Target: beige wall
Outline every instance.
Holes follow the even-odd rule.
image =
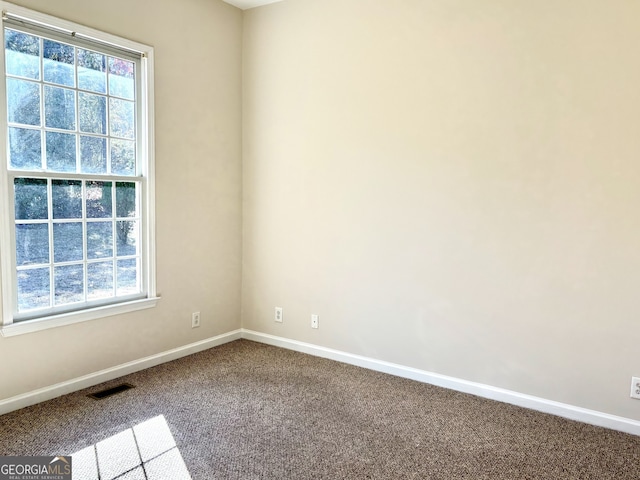
[[[640,420],[640,402],[629,398],[630,376],[640,374],[640,56],[639,2],[632,0],[489,0],[288,0],[244,13],[243,150],[244,225],[242,321],[243,327]],[[273,307],[284,306],[284,324],[273,322]],[[310,313],[320,314],[320,330],[310,329]]]
[[[162,298],[157,308],[16,337],[0,338],[0,364],[4,366],[0,382],[0,399],[33,390],[240,328],[241,215],[241,75],[242,11],[217,0],[183,0],[178,3],[167,0],[113,0],[106,2],[79,0],[13,0],[18,4],[151,45],[155,48],[155,65],[157,232],[157,285]],[[192,330],[190,324],[191,311],[202,311],[202,327]]]
[[[155,309],[0,340],[0,361],[5,367],[0,384],[0,400],[239,328],[240,275],[243,270],[242,323],[244,327],[640,420],[640,402],[628,398],[630,375],[640,375],[638,359],[640,268],[640,134],[640,61],[634,51],[640,42],[640,3],[630,0],[558,0],[553,2],[449,0],[291,0],[244,12],[240,11],[218,0],[153,1],[13,0],[17,3],[155,46],[158,289],[163,298]],[[192,331],[188,318],[193,310],[202,310],[203,327]],[[273,306],[285,307],[285,323],[273,323]],[[320,330],[309,329],[310,313],[320,313]]]

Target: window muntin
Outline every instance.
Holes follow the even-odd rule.
[[[141,119],[145,120],[141,99],[141,60],[86,41],[61,40],[58,35],[11,24],[4,26],[5,41],[6,131],[7,190],[12,214],[12,289],[6,289],[4,301],[13,300],[13,316],[3,324],[109,304],[117,304],[154,295],[149,288],[149,205],[145,205],[148,190],[145,161],[150,147],[140,141]]]

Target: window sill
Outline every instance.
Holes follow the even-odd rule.
[[[4,337],[8,337],[31,333],[43,330],[97,319],[136,311],[155,307],[160,297],[153,297],[112,305],[100,307],[31,320],[23,321],[0,327],[0,334]]]

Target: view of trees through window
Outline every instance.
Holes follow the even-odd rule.
[[[136,175],[136,110],[135,63],[129,60],[5,27],[5,53],[9,172],[12,178],[15,213],[15,257],[18,313],[133,295],[140,292],[140,200],[142,186]]]

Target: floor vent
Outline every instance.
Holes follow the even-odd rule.
[[[100,400],[122,392],[136,387],[133,385],[125,383],[100,391],[99,391],[89,395],[88,396],[97,400]]]

